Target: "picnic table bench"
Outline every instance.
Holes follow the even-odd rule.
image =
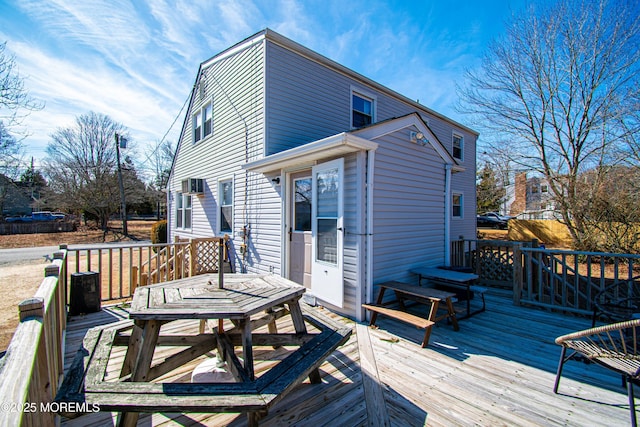
[[[278,303],[256,306],[251,287],[243,287],[238,293],[238,299],[254,316],[245,323],[237,322],[236,326],[225,331],[218,326],[213,328],[213,332],[187,336],[163,336],[158,333],[160,326],[158,318],[169,316],[166,311],[191,312],[193,318],[193,307],[182,299],[180,303],[156,306],[152,302],[160,299],[148,298],[150,311],[140,310],[148,319],[129,320],[89,330],[70,368],[56,397],[56,402],[76,402],[89,408],[96,404],[101,410],[121,412],[118,425],[136,425],[138,412],[247,412],[249,425],[255,426],[271,407],[306,377],[313,383],[320,383],[318,368],[334,350],[348,340],[352,329],[333,320],[318,310],[299,303],[299,289],[293,289],[291,299],[282,299],[277,282],[284,279],[271,276],[267,279],[273,285],[270,292],[260,291],[258,276],[245,277],[253,280],[262,301],[270,294]],[[237,382],[229,383],[155,383],[151,381],[215,348],[222,354]],[[253,357],[247,346],[299,346],[289,356],[256,379],[253,373]],[[113,346],[124,346],[128,348],[119,381],[105,381],[109,356]],[[164,345],[189,347],[151,367],[153,348]],[[275,327],[275,320],[290,314],[297,333],[278,333]],[[188,286],[182,295],[195,300],[199,306],[207,299]],[[233,304],[229,298],[220,298],[220,293],[214,291],[216,301],[229,311]],[[233,346],[243,346],[243,354],[251,357],[240,362],[233,352]],[[233,291],[233,277],[226,276],[225,285],[226,291]],[[269,333],[252,333],[252,330],[269,325]],[[304,321],[314,326],[319,332],[307,333]],[[75,413],[62,413],[70,418],[81,414]],[[128,364],[128,360],[135,360],[133,365]],[[193,280],[177,284],[193,283]],[[164,317],[163,322],[172,320]],[[259,308],[265,312],[256,313]]]
[[[455,332],[459,330],[456,314],[453,304],[454,293],[439,290],[420,286],[406,284],[401,282],[394,281],[391,281],[379,284],[380,290],[377,300],[375,304],[363,304],[362,307],[372,312],[371,313],[370,325],[374,325],[378,314],[380,314],[408,323],[425,330],[425,334],[421,345],[423,348],[427,346],[430,336],[432,326],[438,321],[445,318],[451,321]],[[408,312],[404,303],[405,300],[410,300],[429,305],[430,307],[428,318],[421,317]],[[388,306],[396,301],[384,302],[384,295],[387,290],[394,291],[399,308],[397,309]],[[445,302],[446,313],[442,315],[438,316],[441,301]]]
[[[424,279],[428,282],[446,287],[448,289],[458,289],[463,290],[466,294],[466,314],[459,319],[467,318],[486,310],[485,295],[487,288],[474,284],[479,276],[475,274],[447,269],[432,267],[425,267],[419,266],[409,270],[410,272],[418,275],[418,284],[422,285]],[[481,297],[482,307],[475,311],[471,312],[471,301],[473,293],[477,293]]]

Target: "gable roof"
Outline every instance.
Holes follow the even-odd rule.
[[[381,121],[356,130],[350,131],[354,134],[370,140],[374,140],[388,134],[412,127],[416,128],[426,136],[427,142],[439,155],[446,164],[452,165],[452,169],[458,173],[466,169],[460,165],[457,160],[453,158],[449,152],[439,140],[419,114],[420,113],[414,112],[406,115]]]
[[[480,136],[478,132],[455,121],[450,118],[427,107],[395,91],[320,54],[274,31],[268,28],[266,28],[223,51],[202,63],[199,69],[195,84],[196,85],[202,70],[215,63],[251,46],[264,40],[268,40],[322,65],[342,74],[359,81],[379,91],[409,104],[417,110],[426,112],[458,127],[476,136]]]

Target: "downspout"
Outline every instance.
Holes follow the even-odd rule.
[[[375,152],[371,150],[367,152],[368,156],[366,176],[366,208],[367,212],[366,217],[366,276],[365,285],[366,289],[365,296],[365,302],[369,303],[374,301],[373,296],[373,192],[374,184],[373,180],[374,176]]]
[[[444,222],[444,266],[450,266],[450,237],[451,215],[451,205],[452,201],[451,190],[451,169],[452,165],[448,163],[445,163],[445,194],[444,209],[445,213]]]

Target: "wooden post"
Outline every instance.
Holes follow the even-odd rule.
[[[130,271],[130,294],[133,295],[138,285],[138,267],[136,266],[131,266]]]
[[[218,287],[219,289],[223,289],[223,271],[224,243],[224,239],[219,237],[218,242]]]
[[[19,310],[19,318],[21,322],[30,317],[43,317],[44,313],[44,299],[39,297],[34,297],[22,301],[18,306]]]
[[[49,264],[51,265],[46,266],[44,270],[45,270],[45,277],[50,277],[52,276],[59,277],[60,269],[57,265],[53,264]]]
[[[196,243],[193,239],[189,239],[189,275],[191,277],[195,276],[196,268],[197,244]]]
[[[520,304],[521,294],[523,287],[522,261],[522,257],[521,244],[519,243],[513,246],[513,301],[514,305],[519,306]]]

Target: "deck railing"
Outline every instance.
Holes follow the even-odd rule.
[[[520,271],[521,280],[514,281],[514,303],[519,304],[523,303],[580,314],[592,314],[595,295],[607,286],[622,283],[632,286],[640,285],[640,255],[543,249],[542,248],[520,248],[522,256],[516,258],[522,261],[522,266],[516,265],[516,271]]]
[[[451,259],[452,266],[469,268],[479,276],[479,282],[484,285],[513,289],[514,305],[527,304],[561,311],[589,315],[593,313],[593,301],[596,294],[605,287],[612,284],[623,283],[637,286],[640,282],[640,255],[574,251],[542,248],[535,241],[527,242],[516,242],[489,240],[461,240],[452,242]]]
[[[53,263],[45,268],[45,277],[35,295],[18,305],[20,321],[4,356],[0,361],[0,426],[16,426],[55,425],[55,409],[51,403],[61,382],[64,368],[64,338],[66,327],[66,313],[65,295],[66,283],[65,260],[68,252],[63,248],[55,253]]]
[[[218,259],[221,247],[223,260],[227,260],[226,243],[227,237],[211,237],[178,241],[170,243],[152,244],[134,244],[123,246],[104,245],[73,249],[69,250],[67,274],[69,281],[75,272],[98,272],[100,277],[102,301],[114,301],[132,298],[135,289],[139,286],[184,278],[199,274],[218,272]]]

